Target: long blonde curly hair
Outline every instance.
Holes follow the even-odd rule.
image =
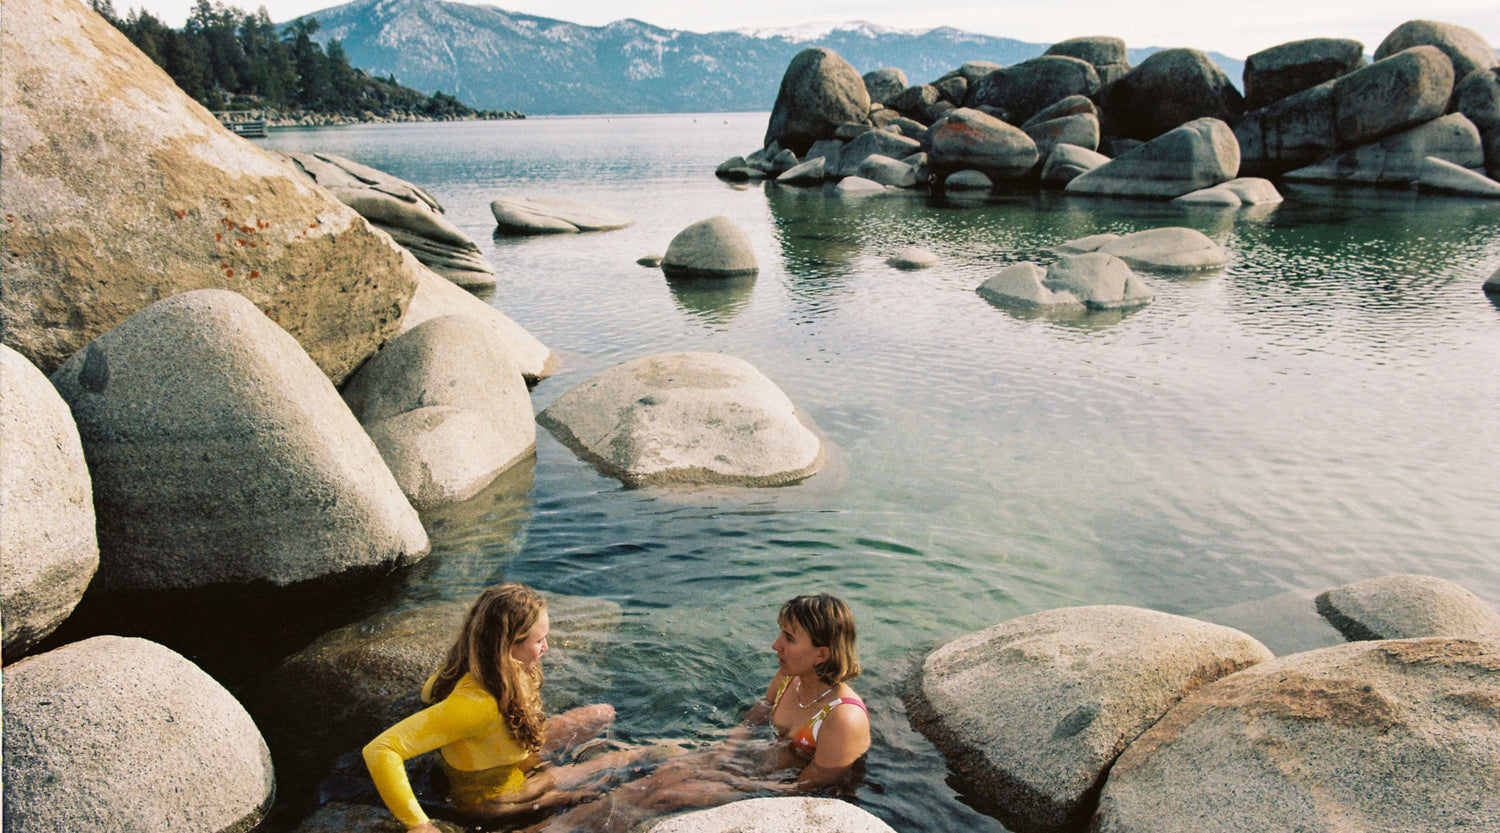
[[[533,589],[520,583],[506,582],[485,589],[469,609],[457,639],[450,648],[428,692],[428,702],[437,702],[447,697],[466,672],[494,698],[516,741],[529,751],[538,751],[543,744],[545,717],[539,693],[543,678],[539,662],[528,669],[511,656],[512,645],[526,636],[537,623],[546,606],[545,600]]]

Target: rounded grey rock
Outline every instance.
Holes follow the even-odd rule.
[[[52,382],[72,409],[93,480],[101,563],[93,584],[100,589],[183,589],[252,582],[278,586],[392,570],[427,554],[427,534],[375,448],[331,384],[296,341],[241,296],[222,290],[197,290],[154,303],[89,344],[52,374]]]
[[[1118,257],[1134,268],[1158,273],[1173,274],[1213,271],[1224,268],[1228,262],[1228,254],[1223,248],[1198,230],[1181,227],[1166,227],[1127,234],[1099,246],[1098,251]]]
[[[254,722],[229,692],[188,660],[164,647],[142,639],[99,636],[27,658],[6,667],[3,693],[5,720],[3,759],[5,828],[20,833],[74,833],[87,830],[109,831],[182,830],[244,833],[257,827],[268,811],[275,787],[270,753]]]
[[[490,207],[500,231],[507,234],[524,235],[612,230],[631,226],[635,221],[623,213],[584,203],[551,198],[521,197],[517,198],[500,198],[491,202]]]
[[[1398,52],[1332,81],[1331,99],[1334,126],[1339,146],[1346,147],[1366,143],[1397,131],[1427,122],[1444,114],[1451,99],[1456,81],[1451,60],[1438,48],[1431,46],[1417,46]]]
[[[1490,829],[1500,817],[1500,727],[1495,717],[1500,697],[1500,641],[1439,638],[1355,643],[1301,653],[1257,665],[1206,686],[1182,700],[1118,757],[1104,786],[1091,830],[1103,833],[1175,830],[1216,833],[1253,829],[1270,833],[1335,833],[1355,828],[1431,833]]]
[[[1243,76],[1247,110],[1255,110],[1353,71],[1364,65],[1364,45],[1357,40],[1333,38],[1311,38],[1284,43],[1247,56]]]
[[[662,269],[670,275],[713,277],[731,277],[757,274],[758,266],[749,237],[741,228],[728,218],[721,215],[692,224],[678,233],[670,242],[662,262]]]
[[[802,156],[815,141],[832,138],[838,126],[848,123],[864,123],[868,118],[871,102],[862,77],[847,61],[829,49],[814,46],[795,55],[784,74],[772,110],[764,140],[766,146],[773,142]]]
[[[1068,193],[1123,197],[1170,199],[1231,180],[1237,176],[1240,164],[1240,148],[1234,132],[1224,122],[1214,118],[1201,118],[1187,123],[1070,180],[1064,188]]]
[[[1055,609],[1017,618],[949,642],[928,654],[908,680],[903,696],[911,724],[933,741],[968,783],[1024,829],[1071,829],[1087,819],[1092,797],[1119,753],[1185,696],[1201,686],[1273,657],[1265,647],[1241,631],[1151,610],[1116,606]]]
[[[1106,133],[1148,141],[1193,120],[1210,117],[1229,124],[1235,122],[1244,110],[1243,98],[1230,80],[1207,54],[1195,49],[1176,48],[1162,50],[1151,55],[1104,91],[1103,110],[1106,116]]]
[[[74,610],[98,567],[99,555],[90,475],[71,411],[44,374],[11,347],[0,345],[0,629],[4,635],[4,661],[14,661],[54,630]]]
[[[885,263],[895,268],[905,270],[914,270],[928,268],[939,262],[937,256],[929,250],[917,247],[906,247],[886,259]]]
[[[719,807],[683,813],[646,822],[632,828],[631,833],[895,833],[891,827],[867,811],[839,799],[811,797],[765,797],[736,801]]]
[[[611,368],[568,391],[538,415],[538,421],[583,458],[630,486],[672,483],[774,486],[803,480],[820,469],[824,457],[820,438],[801,421],[794,405],[778,387],[747,362],[730,356],[702,353],[649,355]]]
[[[405,333],[431,319],[447,315],[463,315],[478,320],[500,337],[506,346],[506,353],[530,385],[553,374],[559,359],[548,347],[497,308],[426,269],[422,269],[407,313],[400,323],[399,333]]]
[[[1438,48],[1449,58],[1453,65],[1456,79],[1462,79],[1471,72],[1490,69],[1500,66],[1500,57],[1492,45],[1475,30],[1449,23],[1424,20],[1410,20],[1393,29],[1375,50],[1374,57],[1377,61],[1412,47],[1426,45]]]
[[[937,177],[941,178],[952,172],[962,170],[978,170],[995,182],[1026,174],[1039,160],[1036,143],[1020,129],[977,110],[963,108],[951,112],[933,126],[929,165]]]
[[[907,75],[900,68],[886,67],[866,73],[862,78],[871,103],[885,104],[905,90],[908,85]]]
[[[1349,640],[1402,639],[1424,637],[1500,637],[1500,613],[1464,587],[1454,582],[1427,575],[1392,575],[1363,580],[1324,592],[1315,598],[1318,611]]]

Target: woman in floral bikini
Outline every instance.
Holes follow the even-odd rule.
[[[847,683],[860,673],[854,618],[847,605],[837,597],[822,594],[795,597],[783,605],[778,616],[779,633],[772,646],[779,664],[762,700],[758,701],[727,741],[701,753],[691,753],[668,761],[647,777],[614,788],[598,800],[575,807],[533,829],[550,833],[581,831],[619,833],[648,818],[689,809],[710,807],[757,795],[780,795],[835,791],[849,785],[870,746],[870,727],[866,706]],[[767,725],[774,731],[774,739],[763,739]]]

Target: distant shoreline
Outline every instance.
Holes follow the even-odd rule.
[[[527,115],[518,111],[484,111],[463,115],[431,116],[407,112],[401,112],[382,115],[367,111],[357,115],[303,111],[288,112],[275,109],[252,109],[236,111],[251,119],[264,120],[268,127],[321,127],[381,123],[511,120],[525,120]],[[228,123],[221,116],[220,123]]]

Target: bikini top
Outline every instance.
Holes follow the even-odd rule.
[[[836,698],[828,702],[801,727],[790,733],[788,737],[791,747],[805,758],[811,758],[816,749],[818,735],[823,721],[835,707],[845,704],[856,706],[868,713],[867,707],[856,695],[844,698]],[[772,704],[773,714],[792,678],[786,676],[778,689]]]

